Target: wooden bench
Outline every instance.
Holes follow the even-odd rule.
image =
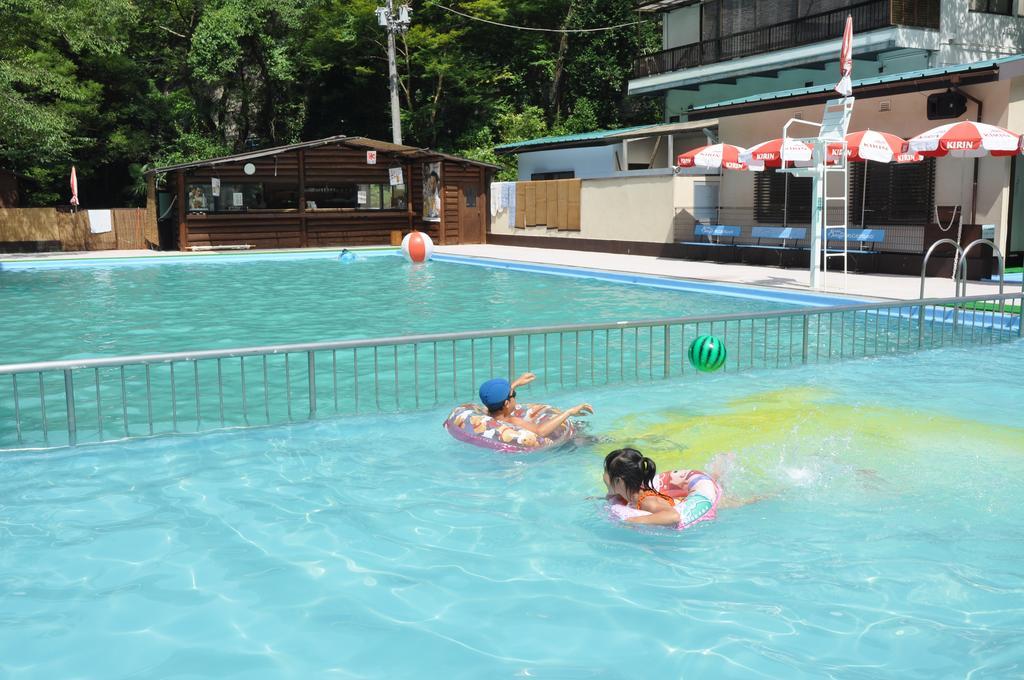
[[[681,241],[680,245],[708,247],[714,249],[710,252],[716,253],[711,259],[720,260],[728,254],[731,262],[736,248],[735,239],[741,235],[743,229],[739,226],[699,224],[694,224],[694,241]],[[722,241],[729,238],[728,242]]]

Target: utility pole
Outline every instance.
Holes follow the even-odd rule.
[[[388,64],[393,141],[396,145],[402,143],[400,118],[399,87],[396,58],[396,33],[403,33],[408,30],[411,22],[411,8],[407,5],[399,5],[397,16],[394,12],[393,0],[386,0],[386,6],[377,8],[376,12],[379,25],[386,28],[388,35]]]

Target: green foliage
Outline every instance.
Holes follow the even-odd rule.
[[[375,18],[376,0],[6,0],[0,0],[0,153],[0,165],[33,179],[35,204],[66,202],[68,168],[77,165],[83,206],[139,204],[142,168],[225,155],[242,150],[249,139],[264,147],[341,133],[391,139],[385,32]],[[494,145],[554,134],[564,134],[657,120],[655,103],[626,99],[625,85],[633,58],[644,48],[657,45],[661,35],[655,22],[605,32],[568,35],[521,31],[470,20],[428,3],[415,3],[412,28],[397,41],[403,142],[461,154],[501,166],[500,178],[515,177],[515,159],[494,154]],[[584,28],[636,21],[632,0],[467,0],[456,5],[462,12],[499,22],[543,28]]]

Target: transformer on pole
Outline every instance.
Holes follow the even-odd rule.
[[[388,53],[388,63],[393,143],[402,144],[400,116],[400,108],[398,88],[399,84],[398,80],[396,56],[396,34],[403,33],[410,28],[412,9],[407,5],[398,6],[396,15],[393,0],[386,0],[386,6],[376,8],[376,13],[379,25],[386,28],[388,35],[387,49]]]

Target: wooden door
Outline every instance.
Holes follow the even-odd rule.
[[[486,201],[486,196],[479,181],[467,180],[458,183],[459,217],[459,242],[463,244],[475,244],[484,242]]]

